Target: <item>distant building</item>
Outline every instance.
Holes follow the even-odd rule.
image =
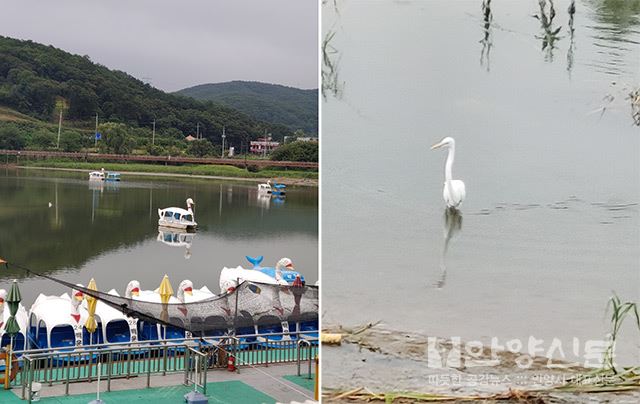
[[[296,141],[307,142],[313,142],[318,143],[318,137],[297,137]]]
[[[259,138],[256,140],[250,142],[250,153],[260,154],[269,153],[276,148],[279,147],[280,143],[273,141],[271,137],[265,138]]]
[[[184,139],[188,142],[191,142],[197,140],[196,137],[192,136],[193,135],[189,135]]]

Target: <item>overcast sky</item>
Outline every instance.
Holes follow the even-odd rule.
[[[318,0],[107,0],[65,0],[47,1],[25,0],[0,0],[0,35],[31,40],[60,48],[71,53],[90,56],[93,61],[114,69],[122,70],[165,91],[173,91],[199,84],[237,80],[261,81],[302,88],[318,88]]]

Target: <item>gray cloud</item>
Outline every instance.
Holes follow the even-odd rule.
[[[60,48],[68,52],[90,56],[92,60],[113,69],[122,70],[165,91],[173,91],[198,84],[236,80],[253,80],[280,84],[302,88],[318,88],[318,0],[111,0],[107,1],[75,0],[42,1],[30,0],[12,1],[0,0],[0,35],[31,40]]]

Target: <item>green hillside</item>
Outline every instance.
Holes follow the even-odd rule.
[[[282,124],[294,131],[300,129],[309,135],[317,136],[318,130],[318,89],[305,90],[279,85],[256,82],[238,81],[230,81],[232,82],[205,84],[180,90],[176,94],[192,97],[199,100],[212,101],[220,103],[243,112],[257,120],[278,124]]]
[[[145,136],[139,135],[136,147],[143,147],[155,118],[158,136],[181,142],[184,136],[195,133],[198,123],[204,137],[216,146],[221,143],[222,126],[226,126],[227,144],[240,150],[241,143],[259,136],[267,129],[277,140],[293,133],[288,127],[259,121],[237,110],[219,103],[198,101],[191,98],[165,93],[121,71],[113,70],[91,61],[89,56],[74,55],[54,47],[0,36],[0,106],[4,112],[0,114],[0,125],[13,125],[11,130],[18,134],[25,125],[36,125],[29,118],[46,125],[57,125],[59,110],[63,111],[64,127],[77,129],[76,133],[83,138],[90,136],[95,123],[95,113],[99,115],[100,123],[107,122],[121,123],[131,131],[145,132]],[[41,135],[46,138],[48,131],[44,130]],[[92,143],[90,137],[87,142]]]

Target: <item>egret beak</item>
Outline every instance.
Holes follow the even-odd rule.
[[[430,147],[431,150],[438,149],[436,148],[442,147],[443,143],[441,142],[435,144]]]

